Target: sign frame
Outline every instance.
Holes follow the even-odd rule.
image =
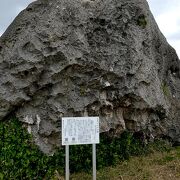
[[[98,144],[100,140],[99,133],[99,117],[95,116],[97,117],[63,117],[62,120],[62,145],[65,145],[65,150],[66,158],[65,163],[66,161],[66,168],[65,166],[66,174],[65,179],[68,180],[69,180],[70,175],[69,170],[69,145],[75,145],[92,144],[92,156],[93,176],[93,180],[96,180],[96,144]],[[86,135],[88,132],[88,138],[86,138],[82,137],[83,132],[87,131],[86,132]],[[84,128],[84,131],[82,132],[78,131],[80,130],[78,126],[79,124],[81,128]],[[68,137],[69,138],[69,136],[71,137],[69,143],[68,141],[69,139],[64,139]],[[76,142],[71,138],[74,138],[75,136],[75,141],[77,137],[77,141]],[[71,123],[72,123],[69,127],[67,123]],[[70,132],[71,129],[74,132]],[[88,123],[86,125],[85,121]],[[87,121],[92,121],[90,122]],[[82,126],[84,125],[85,127]],[[74,126],[74,130],[73,128]],[[88,130],[89,128],[89,132]],[[93,133],[94,131],[94,135]]]
[[[63,117],[62,120],[62,145],[75,145],[92,144],[99,144],[99,117]]]

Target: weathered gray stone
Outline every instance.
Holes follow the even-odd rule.
[[[24,11],[22,11],[6,31],[0,39],[0,120],[5,119],[10,113],[15,113],[19,120],[26,124],[29,132],[33,134],[35,141],[43,152],[50,154],[54,152],[55,147],[60,146],[60,135],[61,117],[66,116],[100,116],[101,131],[109,131],[114,128],[114,135],[119,135],[126,129],[138,132],[139,131],[144,131],[148,137],[167,137],[171,139],[175,142],[180,142],[180,63],[175,51],[168,43],[160,31],[153,17],[145,0],[52,0],[39,0],[29,5]]]

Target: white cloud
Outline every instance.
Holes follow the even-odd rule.
[[[180,0],[148,0],[148,2],[150,6],[150,8],[155,16],[155,18],[160,29],[163,34],[164,34],[171,46],[175,48],[177,53],[179,56],[180,57],[180,16]]]
[[[167,37],[171,36],[171,35],[176,33],[180,31],[180,26],[179,22],[180,18],[180,4],[179,2],[179,7],[174,8],[174,10],[172,11],[167,12],[160,15],[156,17],[157,22],[160,28],[165,35]]]

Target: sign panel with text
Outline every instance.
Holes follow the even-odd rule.
[[[98,144],[99,142],[99,117],[66,117],[62,118],[62,145],[70,145],[87,144]]]

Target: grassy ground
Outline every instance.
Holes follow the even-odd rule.
[[[167,152],[154,152],[147,156],[136,157],[132,157],[127,161],[122,162],[118,163],[118,165],[113,167],[109,167],[102,169],[97,172],[97,180],[180,180],[180,147],[177,147]],[[73,180],[91,180],[92,178],[91,174],[82,173],[78,173],[76,174],[72,174],[70,179]],[[56,170],[53,180],[63,180],[64,178],[60,176],[58,172]]]

